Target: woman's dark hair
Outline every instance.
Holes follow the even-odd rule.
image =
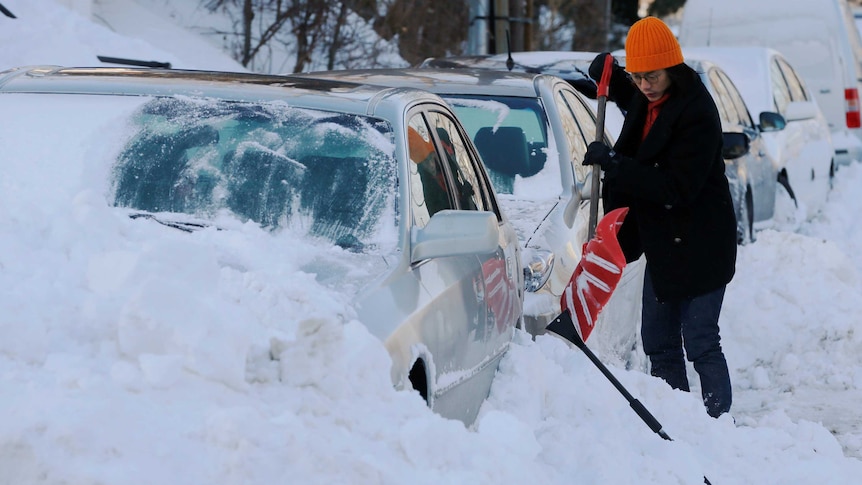
[[[685,63],[681,63],[666,69],[667,74],[671,81],[673,89],[677,89],[681,91],[688,91],[694,83],[699,80],[699,76],[697,72]]]

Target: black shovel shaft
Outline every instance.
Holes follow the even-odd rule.
[[[588,238],[592,239],[595,235],[596,226],[598,221],[598,202],[601,179],[601,171],[598,166],[594,166],[592,171],[591,186],[590,212],[589,215]],[[607,96],[599,96],[597,100],[598,104],[597,106],[596,127],[595,141],[604,141],[604,133],[605,117]]]
[[[634,398],[620,382],[585,344],[576,330],[569,311],[567,309],[548,325],[547,329],[571,342],[586,354],[588,358],[605,376],[625,398],[636,413],[650,428],[654,432],[666,440],[672,440],[662,428],[663,428],[659,421],[651,414],[641,402]]]

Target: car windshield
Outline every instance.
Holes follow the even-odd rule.
[[[484,163],[497,194],[510,194],[520,199],[555,199],[560,195],[558,190],[548,190],[549,187],[560,187],[559,163],[546,163],[547,159],[556,160],[558,155],[552,149],[554,143],[549,143],[549,124],[543,107],[537,98],[494,96],[445,96],[446,101],[452,106],[468,134],[472,139]]]
[[[230,102],[213,98],[56,94],[6,93],[0,96],[0,109],[14,121],[0,130],[0,140],[9,161],[35,167],[50,166],[50,170],[25,171],[30,179],[16,182],[24,190],[30,184],[51,184],[50,199],[38,202],[43,206],[86,191],[102,194],[109,205],[127,209],[132,217],[155,220],[187,231],[204,226],[235,227],[232,221],[253,222],[270,231],[288,232],[291,237],[311,237],[358,252],[388,255],[398,248],[396,201],[398,189],[393,127],[388,121],[361,115],[294,107],[283,101],[259,102]]]
[[[149,99],[130,118],[131,130],[113,165],[111,191],[113,205],[153,213],[179,213],[209,219],[224,211],[274,230],[284,228],[324,238],[342,247],[362,251],[379,246],[383,239],[391,242],[395,220],[396,168],[392,127],[388,122],[373,118],[291,107],[284,103],[245,103],[168,97]]]

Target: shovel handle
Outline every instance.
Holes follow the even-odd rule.
[[[612,69],[613,58],[609,53],[605,58],[604,62],[603,69],[597,89],[597,97],[607,97],[608,95],[610,78]]]
[[[595,140],[600,142],[604,141],[604,132],[606,105],[608,95],[610,78],[613,67],[613,58],[609,53],[605,58],[602,72],[597,89],[597,110]],[[590,209],[588,231],[588,239],[594,238],[596,225],[598,221],[598,198],[600,191],[600,167],[593,166],[591,185]]]

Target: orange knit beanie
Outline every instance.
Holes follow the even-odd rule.
[[[666,24],[656,17],[646,17],[631,25],[625,44],[626,58],[626,71],[638,73],[653,71],[678,65],[684,61],[680,46],[674,35]]]

